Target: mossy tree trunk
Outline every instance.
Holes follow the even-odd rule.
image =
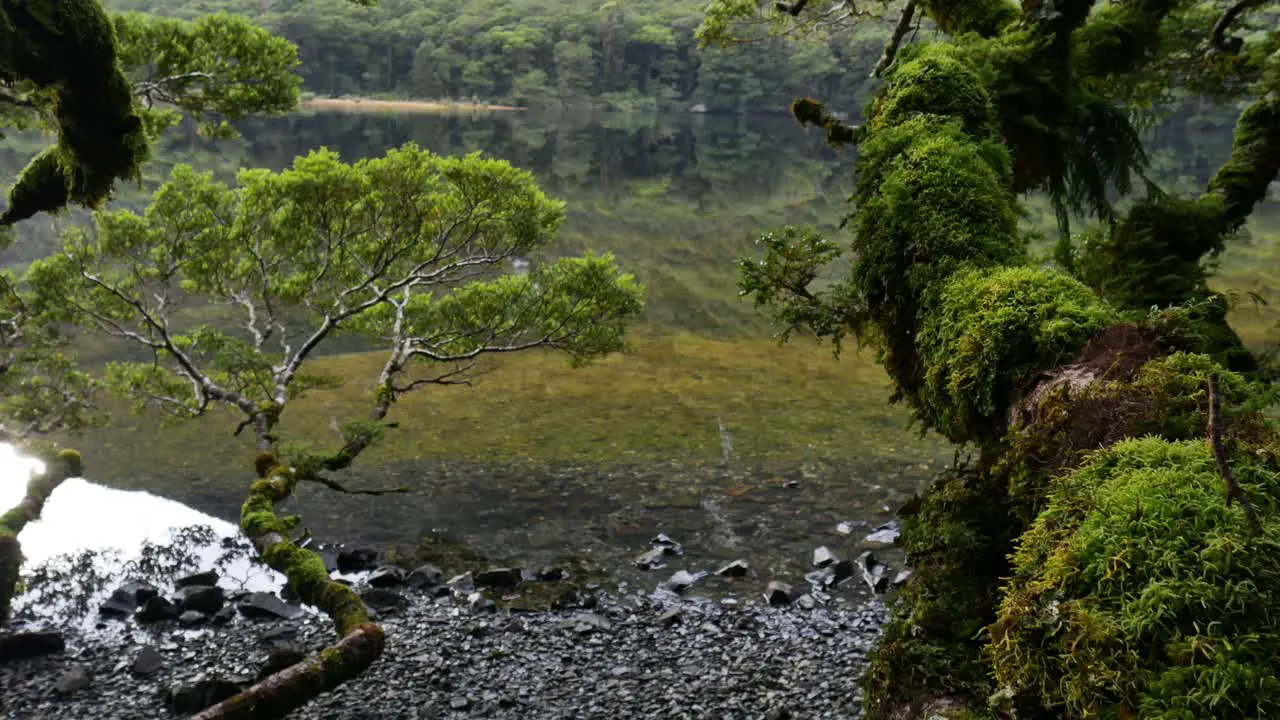
[[[46,502],[53,491],[67,479],[82,476],[82,466],[79,454],[71,450],[64,450],[46,462],[45,472],[33,476],[29,482],[25,496],[19,504],[0,516],[0,624],[7,622],[11,603],[19,578],[23,557],[18,536],[27,524],[39,518]]]

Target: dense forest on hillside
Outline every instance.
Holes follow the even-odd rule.
[[[140,11],[190,18],[221,11],[247,16],[298,45],[305,89],[320,94],[463,99],[538,105],[594,105],[623,109],[705,106],[710,112],[785,109],[798,92],[840,99],[853,112],[863,101],[867,72],[878,55],[890,28],[876,24],[817,37],[817,42],[797,43],[775,38],[712,52],[699,52],[694,34],[706,4],[700,0],[630,0],[621,3],[598,0],[477,0],[460,4],[443,0],[382,0],[374,7],[364,7],[342,0],[107,0],[109,9]]]

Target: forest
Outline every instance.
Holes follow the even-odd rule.
[[[468,100],[533,106],[591,106],[629,110],[702,106],[713,112],[784,111],[796,92],[846,98],[847,110],[855,113],[867,85],[865,68],[873,64],[889,28],[876,26],[826,32],[815,42],[797,44],[772,37],[717,53],[699,53],[695,36],[705,4],[700,0],[632,0],[602,3],[597,0],[483,0],[458,4],[447,0],[382,0],[371,7],[339,0],[107,0],[107,8],[188,18],[223,11],[246,16],[297,45],[305,90],[322,95]]]

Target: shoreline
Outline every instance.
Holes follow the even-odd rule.
[[[476,103],[450,102],[419,100],[382,100],[358,97],[316,97],[302,100],[298,103],[300,108],[324,111],[351,112],[367,112],[371,111],[416,113],[483,112],[516,112],[526,110],[522,107]]]

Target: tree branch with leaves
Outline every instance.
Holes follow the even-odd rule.
[[[340,643],[285,676],[275,677],[200,715],[204,718],[275,717],[359,673],[379,656],[383,637],[351,590],[330,580],[319,557],[292,542],[295,520],[277,517],[274,507],[292,494],[298,482],[315,482],[339,491],[356,493],[326,475],[346,468],[394,424],[386,421],[398,397],[421,388],[466,382],[477,361],[487,355],[543,350],[563,352],[576,366],[624,348],[624,332],[641,312],[642,287],[605,255],[537,263],[526,275],[507,274],[513,260],[537,254],[552,240],[563,217],[563,204],[542,194],[529,173],[478,155],[442,158],[411,144],[380,157],[346,164],[330,151],[315,151],[282,172],[243,170],[234,188],[180,165],[141,215],[124,210],[97,214],[92,229],[68,231],[62,251],[31,266],[24,281],[38,292],[32,306],[49,322],[71,322],[153,354],[152,362],[113,364],[105,376],[107,388],[179,420],[200,417],[221,406],[242,416],[238,432],[251,427],[258,475],[242,511],[241,526],[266,563],[283,573],[300,598],[332,616]],[[357,333],[380,343],[386,354],[382,369],[369,380],[370,413],[344,425],[344,445],[328,453],[290,452],[279,434],[280,421],[292,400],[340,380],[306,373],[311,361],[340,333]],[[212,306],[239,315],[239,322],[213,327],[191,319]]]

